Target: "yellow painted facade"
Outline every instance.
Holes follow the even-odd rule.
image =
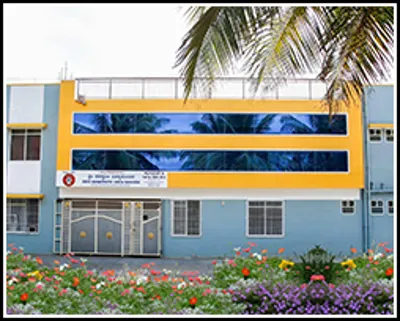
[[[71,170],[71,150],[75,148],[105,149],[109,148],[132,149],[236,149],[309,150],[349,150],[349,173],[301,173],[287,172],[247,173],[168,173],[168,188],[358,188],[362,188],[364,184],[361,115],[360,105],[355,105],[348,108],[343,107],[340,111],[348,113],[348,135],[340,137],[324,136],[258,135],[162,135],[156,134],[136,135],[111,135],[105,134],[87,135],[73,135],[73,112],[249,112],[260,113],[275,112],[324,113],[319,101],[313,100],[192,100],[184,104],[182,100],[88,100],[85,106],[74,100],[74,81],[62,81],[60,95],[57,170]]]
[[[44,198],[44,194],[8,194],[5,196],[9,199],[42,199]]]
[[[47,128],[48,125],[44,123],[10,123],[5,126],[10,129],[42,129]]]

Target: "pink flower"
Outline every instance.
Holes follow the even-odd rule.
[[[91,271],[87,271],[87,272],[91,277],[93,275],[93,271],[89,270]]]
[[[230,260],[228,260],[228,264],[230,265],[234,263],[234,260],[232,259]]]
[[[305,283],[300,286],[302,290],[303,289],[307,287],[307,284]]]
[[[130,289],[124,289],[121,294],[121,296],[124,296],[130,293]]]
[[[256,247],[257,245],[256,244],[252,242],[248,242],[249,246],[252,247]]]
[[[214,265],[218,262],[215,260],[211,262],[213,263],[212,264]]]
[[[334,287],[335,289],[335,285],[331,283],[329,283],[329,287],[333,289]]]
[[[233,263],[232,266],[235,267],[238,265],[235,263]]]
[[[325,280],[325,277],[322,275],[312,275],[310,279],[313,281],[321,281]]]
[[[36,287],[38,290],[42,290],[43,288],[44,287],[40,284],[36,285]]]

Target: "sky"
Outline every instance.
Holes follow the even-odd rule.
[[[178,5],[145,4],[147,5],[111,4],[4,4],[4,44],[5,72],[6,78],[31,78],[56,79],[65,61],[68,61],[68,69],[72,72],[74,77],[113,77],[133,76],[137,77],[154,76],[178,76],[178,69],[173,69],[176,51],[187,28],[183,15],[184,9]]]
[[[188,27],[183,14],[188,5],[184,4],[4,4],[4,66],[6,80],[30,79],[43,80],[57,80],[64,63],[68,60],[68,77],[72,71],[73,77],[171,77],[179,75],[179,70],[173,67],[177,50]],[[242,76],[245,74],[236,74],[233,76]]]

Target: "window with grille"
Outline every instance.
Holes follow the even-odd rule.
[[[31,161],[40,160],[41,140],[41,130],[31,129],[22,129],[20,130],[11,130],[11,137],[10,148],[11,146],[10,155],[10,161]]]
[[[341,210],[342,214],[354,214],[355,212],[355,201],[351,200],[347,200],[349,201],[342,201],[341,204]]]
[[[7,199],[7,232],[16,232],[37,233],[38,231],[39,202],[39,200],[33,199]]]
[[[187,200],[189,201],[173,201],[172,233],[173,236],[198,236],[201,234],[201,230],[200,226],[201,224],[200,201]]]
[[[378,128],[370,128],[369,131],[369,140],[372,142],[381,142],[382,140],[382,129]]]
[[[389,200],[388,203],[388,211],[389,215],[393,215],[394,211],[394,207],[393,200]]]
[[[390,128],[392,129],[387,128],[386,130],[385,128],[385,137],[387,142],[393,142],[394,140],[394,129]]]
[[[383,215],[384,211],[384,204],[382,200],[371,200],[370,205],[371,210],[371,214],[376,215]]]
[[[247,228],[249,236],[283,236],[283,202],[279,201],[249,201],[248,212]]]

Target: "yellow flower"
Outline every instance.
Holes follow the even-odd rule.
[[[31,276],[35,277],[40,280],[43,278],[43,275],[37,270],[33,272],[27,274],[27,276]]]
[[[348,260],[341,263],[341,264],[343,267],[347,267],[352,269],[356,268],[356,265],[353,260],[349,259]]]
[[[291,267],[294,265],[294,262],[289,261],[285,260],[282,260],[281,265],[280,263],[279,268],[284,269],[288,267],[288,266]]]

